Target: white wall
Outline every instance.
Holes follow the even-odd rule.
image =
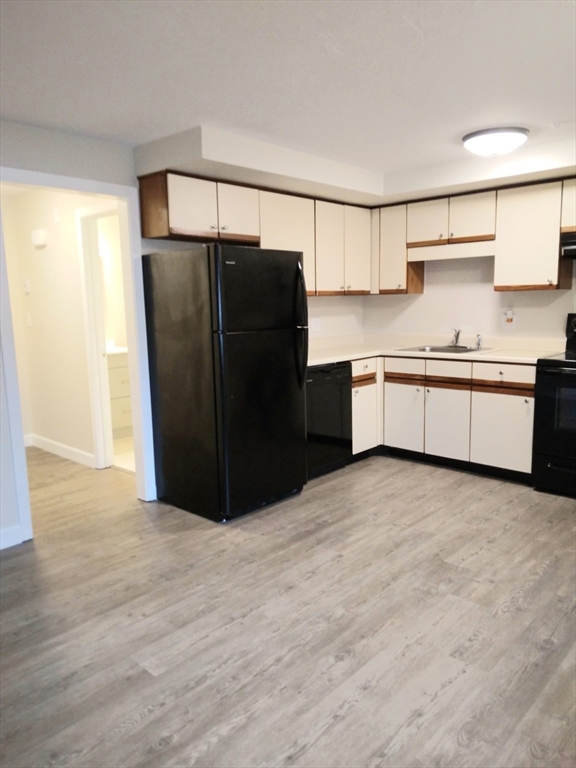
[[[8,121],[0,121],[1,144],[0,149],[0,165],[7,168],[21,169],[113,183],[129,186],[137,186],[135,171],[133,151],[131,147],[111,142],[97,140],[16,123]]]
[[[93,457],[93,437],[84,318],[83,293],[76,216],[76,210],[103,203],[101,197],[42,189],[31,189],[12,198],[2,215],[8,222],[5,228],[9,235],[5,243],[15,325],[15,339],[23,412],[28,415],[26,422],[28,442],[86,463]],[[47,234],[47,245],[43,249],[32,246],[30,232],[42,228]],[[23,293],[24,280],[29,280],[31,294]]]
[[[493,288],[494,259],[486,258],[428,262],[425,269],[425,286],[423,295],[398,295],[370,296],[364,298],[364,329],[366,334],[421,334],[424,339],[429,334],[442,334],[450,341],[453,327],[461,328],[468,341],[474,339],[477,332],[487,337],[501,337],[506,344],[525,338],[558,339],[562,349],[567,312],[575,312],[576,293],[574,284],[572,290],[495,292]],[[516,315],[515,328],[507,329],[502,328],[502,314],[510,308]]]
[[[319,339],[335,337],[363,335],[364,312],[363,297],[353,296],[339,296],[335,297],[308,297],[309,326],[310,330],[310,343],[315,345]]]

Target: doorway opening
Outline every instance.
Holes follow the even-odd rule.
[[[116,197],[21,184],[1,183],[0,190],[3,234],[24,444],[99,470],[113,466],[135,474],[136,466],[129,366],[129,354],[123,264],[132,260],[123,251],[128,247],[126,209]]]

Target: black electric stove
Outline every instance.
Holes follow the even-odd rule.
[[[532,475],[534,484],[537,489],[563,494],[576,497],[576,313],[568,314],[566,330],[566,351],[562,354],[538,360],[536,374]]]

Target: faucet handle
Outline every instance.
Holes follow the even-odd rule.
[[[477,349],[480,350],[482,349],[482,336],[481,334],[477,334]]]

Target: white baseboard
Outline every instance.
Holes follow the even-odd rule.
[[[96,468],[95,455],[87,452],[35,434],[25,435],[25,441],[31,440],[31,442],[26,442],[26,446],[33,446],[55,454],[63,458],[82,464],[91,468]]]
[[[14,525],[3,528],[0,528],[0,550],[20,544],[25,540],[25,535],[21,525]]]

